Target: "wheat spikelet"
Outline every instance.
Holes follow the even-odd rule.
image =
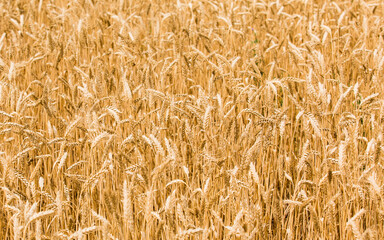
[[[362,236],[361,231],[360,233],[359,227],[355,220],[350,219],[347,223],[347,227],[350,227],[351,228],[355,239],[359,239],[357,240],[363,239]]]
[[[36,234],[35,236],[36,240],[41,240],[42,238],[42,225],[41,220],[37,220],[36,223]]]
[[[372,175],[367,178],[368,181],[371,185],[375,193],[379,196],[381,195],[381,189],[377,182],[376,181],[376,175],[374,171],[372,174]]]
[[[118,123],[120,123],[120,118],[119,114],[123,113],[116,108],[112,106],[108,106],[106,109],[109,114],[113,116],[114,120]]]
[[[151,142],[153,145],[156,151],[156,153],[158,153],[163,157],[165,156],[165,152],[161,144],[157,138],[152,134],[150,136]]]
[[[96,145],[103,139],[107,137],[108,137],[112,136],[110,134],[106,132],[103,132],[99,134],[93,139],[91,146],[91,148],[95,148]]]
[[[13,162],[18,159],[22,157],[22,156],[26,154],[30,151],[36,149],[36,147],[29,147],[31,148],[27,148],[20,152],[13,158],[12,162]]]
[[[168,154],[169,154],[169,156],[172,160],[176,160],[176,153],[174,149],[175,149],[177,148],[173,148],[170,143],[168,139],[165,137],[164,139]]]
[[[86,163],[86,161],[79,161],[73,164],[69,167],[65,170],[67,171],[70,171],[75,168],[82,164]]]
[[[131,134],[121,142],[121,146],[125,146],[124,145],[129,143],[133,141],[134,139],[134,138],[133,134]]]
[[[322,136],[321,132],[319,128],[319,124],[315,117],[314,117],[312,113],[307,113],[306,116],[307,116],[312,127],[317,137],[321,138]]]
[[[23,227],[24,226],[20,226],[19,223],[19,219],[17,216],[13,218],[13,233],[14,239],[20,239],[21,231],[21,230]]]
[[[132,190],[131,186],[128,186],[128,184],[126,180],[124,181],[123,190],[123,204],[124,218],[126,221],[130,232],[133,236],[134,230],[134,220],[132,204]]]
[[[107,171],[109,170],[104,167],[102,167],[98,172],[90,176],[83,185],[83,190],[87,188],[88,186],[92,184],[92,185],[96,184],[94,183],[98,181],[98,180],[103,174],[109,172]]]
[[[77,125],[81,119],[81,117],[78,117],[78,118],[69,125],[68,124],[67,130],[66,128],[64,135],[64,137],[65,139],[72,130]]]
[[[345,165],[345,161],[346,155],[345,157],[346,151],[346,143],[343,141],[342,141],[339,146],[339,155],[338,162],[340,171],[344,172]]]
[[[374,99],[375,98],[380,95],[378,94],[380,93],[376,93],[372,94],[365,98],[361,101],[360,106],[362,106],[370,104]]]
[[[15,177],[19,180],[27,187],[29,187],[29,181],[18,171],[14,169],[12,170],[11,170]]]
[[[82,239],[83,235],[86,234],[96,231],[97,231],[101,228],[97,226],[92,226],[90,227],[84,228],[77,231],[69,236],[68,239]]]
[[[260,183],[260,179],[258,173],[256,171],[255,166],[253,162],[251,162],[250,165],[250,173],[255,183],[258,184]]]
[[[245,161],[246,159],[246,163],[249,163],[251,160],[256,149],[260,146],[261,142],[261,137],[259,136],[257,136],[257,138],[254,143],[249,149],[246,154]]]
[[[31,223],[36,220],[52,214],[56,212],[53,210],[46,210],[48,211],[44,211],[42,212],[36,213],[30,217],[28,222],[25,225],[23,233],[23,239],[25,239],[27,230],[27,226]]]
[[[59,173],[64,165],[66,160],[68,156],[68,153],[66,152],[64,152],[62,156],[60,158],[59,163],[57,168],[57,172]]]
[[[307,140],[304,145],[302,149],[302,152],[301,157],[297,165],[297,169],[299,172],[302,171],[305,165],[305,161],[306,162],[308,157],[310,153],[309,149],[308,151],[309,145],[309,140]]]
[[[208,128],[208,125],[210,121],[210,116],[211,108],[209,105],[206,109],[203,119],[203,128],[204,132],[206,132]]]
[[[184,227],[188,226],[188,222],[186,217],[185,216],[181,206],[180,203],[177,203],[176,206],[176,215],[178,219],[181,223],[183,227]]]
[[[194,234],[200,233],[204,231],[204,229],[200,228],[195,228],[193,229],[189,229],[181,232],[176,235],[176,238],[179,239],[184,239],[190,237],[192,235],[196,235]]]
[[[178,61],[178,59],[176,59],[173,61],[165,68],[164,69],[161,74],[161,75],[165,75],[168,74],[168,73],[175,63],[176,64]]]
[[[110,226],[110,222],[104,217],[99,214],[93,210],[91,210],[91,212],[92,216],[93,216],[98,220],[102,222],[102,230],[103,238],[106,239],[108,238],[108,226]]]
[[[29,204],[28,200],[24,208],[24,219],[27,221],[29,221],[34,214],[36,214],[36,211],[38,206],[37,202],[33,203],[30,207],[30,202]]]
[[[332,113],[335,114],[336,114],[339,108],[344,100],[348,95],[352,88],[353,87],[351,87],[346,90],[348,91],[346,91],[340,95],[340,97],[337,102],[334,108]]]
[[[285,132],[286,120],[287,118],[285,114],[279,124],[279,134],[282,139],[283,137]]]
[[[128,100],[132,100],[133,97],[131,89],[129,85],[129,83],[127,79],[126,72],[127,74],[127,71],[123,71],[123,69],[120,71],[123,73],[121,79],[121,80],[123,84],[123,96]]]

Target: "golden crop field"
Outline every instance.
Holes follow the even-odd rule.
[[[0,239],[203,239],[381,239],[384,235],[384,91],[384,5],[383,1],[277,0],[273,1],[229,0],[56,0],[0,0]]]

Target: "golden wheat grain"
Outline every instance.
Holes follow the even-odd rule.
[[[20,1],[1,4],[0,47],[0,175],[0,207],[0,239],[47,238],[74,239],[230,239],[333,239],[376,238],[384,233],[382,213],[383,171],[382,154],[383,92],[383,44],[380,26],[383,9],[378,1],[284,1],[268,0],[263,2],[229,1],[109,1]]]

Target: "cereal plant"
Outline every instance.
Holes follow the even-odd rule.
[[[109,0],[0,0],[0,239],[121,239],[381,239],[384,235],[384,80],[384,2],[375,0],[334,1],[328,0],[269,0],[261,1],[241,0]]]

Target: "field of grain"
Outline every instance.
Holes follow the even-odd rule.
[[[0,239],[260,239],[381,239],[384,235],[384,156],[383,152],[384,96],[384,5],[382,1],[279,0],[275,1],[198,0],[108,0],[16,0],[12,1],[0,0]]]

